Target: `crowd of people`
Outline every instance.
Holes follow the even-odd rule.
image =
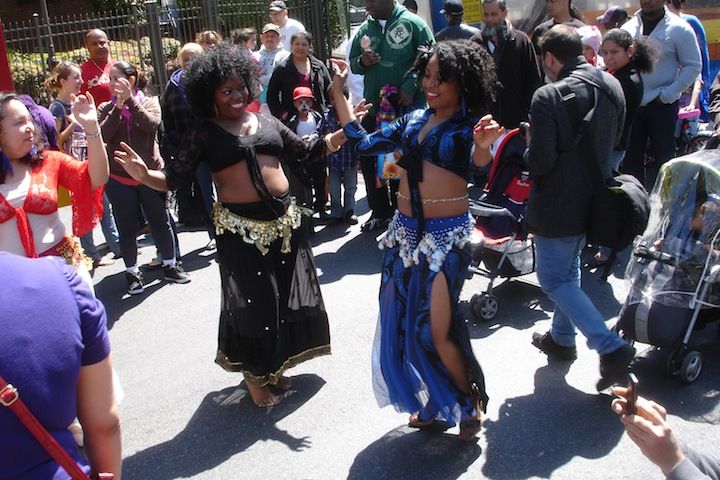
[[[110,252],[125,263],[128,295],[144,294],[144,272],[138,264],[137,235],[147,224],[158,254],[143,270],[162,269],[165,281],[186,284],[191,278],[183,269],[176,223],[168,207],[168,192],[176,191],[180,218],[188,218],[194,201],[209,235],[208,249],[216,249],[221,283],[217,365],[242,375],[253,403],[260,408],[276,406],[293,383],[288,368],[331,351],[329,323],[309,241],[316,225],[356,225],[355,198],[360,169],[372,215],[360,228],[364,233],[383,229],[379,327],[373,350],[373,384],[378,403],[410,414],[409,426],[426,429],[438,422],[458,427],[461,441],[475,440],[489,400],[484,373],[474,354],[459,302],[470,259],[465,246],[473,230],[467,186],[492,163],[496,143],[508,130],[523,128],[527,144],[525,159],[533,177],[526,222],[537,249],[537,276],[555,306],[551,330],[532,335],[532,344],[549,356],[573,362],[578,328],[600,357],[598,392],[623,382],[636,350],[611,329],[580,285],[581,257],[591,216],[593,168],[607,179],[619,168],[651,189],[660,167],[675,155],[674,132],[679,109],[691,109],[720,123],[720,79],[711,88],[701,24],[679,14],[683,0],[643,0],[635,16],[616,6],[597,19],[600,28],[586,24],[570,0],[547,0],[548,16],[529,36],[511,25],[507,0],[483,0],[484,22],[477,28],[464,24],[462,0],[447,0],[441,11],[449,25],[435,35],[422,18],[394,0],[366,1],[367,18],[349,42],[346,57],[325,62],[313,55],[313,37],[280,0],[271,1],[256,52],[257,32],[251,28],[235,29],[226,40],[218,31],[205,30],[180,49],[177,67],[160,98],[146,92],[147,78],[135,65],[110,58],[110,38],[99,28],[86,33],[89,60],[80,66],[66,61],[55,68],[45,84],[54,97],[44,129],[36,119],[39,107],[7,92],[0,95],[0,268],[19,280],[0,291],[0,350],[16,353],[0,356],[0,404],[12,404],[16,386],[32,412],[85,472],[121,474],[120,432],[104,309],[93,293],[91,271],[107,263],[93,240],[93,228],[100,222]],[[625,411],[627,391],[617,387],[614,407],[635,443],[670,476],[695,469],[717,476],[717,461],[680,447],[672,435],[660,456],[651,436],[666,427],[664,409],[640,398],[637,413]],[[1,478],[53,478],[58,466],[5,409],[0,410],[1,429],[20,439],[0,454]],[[72,236],[59,219],[58,194],[69,189],[73,215]],[[28,346],[16,338],[42,336],[40,363],[24,363]],[[87,459],[74,449],[71,424],[77,419],[83,428]],[[15,318],[40,318],[32,309],[53,309],[58,321],[14,323]],[[611,249],[600,246],[590,266],[595,268],[615,258]],[[361,76],[361,91],[352,93],[353,76]],[[26,302],[39,289],[43,303]],[[66,405],[49,407],[60,393]],[[51,382],[44,368],[56,372]]]

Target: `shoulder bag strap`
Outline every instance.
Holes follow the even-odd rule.
[[[29,410],[19,397],[19,393],[16,388],[9,384],[0,375],[0,404],[5,407],[9,408],[18,418],[53,459],[71,476],[72,480],[89,480],[89,478],[80,468],[61,445],[49,433]]]
[[[614,103],[612,97],[607,93],[603,87],[592,78],[580,72],[573,72],[571,75],[579,80],[592,86],[593,88],[593,105],[590,109],[581,119],[573,141],[573,148],[578,148],[580,142],[588,133],[590,124],[594,116],[597,105],[598,105],[599,95],[598,91],[605,93],[608,98]],[[580,117],[579,107],[577,106],[576,97],[565,80],[555,83],[555,85],[561,95],[563,103],[567,105],[572,111],[571,116],[573,120]],[[598,161],[590,161],[590,172],[596,184],[605,186],[605,182]],[[593,155],[589,155],[590,160],[594,159]]]

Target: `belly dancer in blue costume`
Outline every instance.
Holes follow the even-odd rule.
[[[398,195],[398,210],[379,244],[385,250],[380,291],[380,316],[373,357],[373,374],[376,397],[381,406],[392,404],[399,411],[410,412],[409,426],[423,428],[441,419],[452,427],[460,423],[460,439],[472,442],[480,429],[480,419],[488,401],[482,369],[473,354],[466,325],[458,303],[470,257],[461,249],[470,236],[474,224],[468,213],[467,185],[472,162],[477,166],[487,165],[491,160],[490,146],[504,130],[487,113],[493,100],[496,75],[492,58],[481,48],[464,41],[449,41],[422,50],[412,71],[420,76],[429,108],[411,112],[369,135],[354,118],[342,92],[348,69],[344,62],[333,60],[336,77],[331,88],[338,116],[349,142],[361,156],[400,152],[399,166],[403,168]]]

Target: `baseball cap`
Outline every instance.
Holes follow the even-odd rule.
[[[308,87],[300,86],[302,87],[296,87],[293,91],[293,101],[297,100],[301,98],[315,98],[311,89]]]
[[[462,0],[445,0],[443,7],[439,12],[440,14],[459,15],[464,14],[464,6]]]
[[[620,6],[610,6],[604,13],[604,14],[596,18],[597,22],[603,25],[605,25],[614,19],[621,17],[627,17],[628,15],[626,9]]]
[[[269,23],[264,25],[261,31],[261,35],[269,31],[271,31],[276,32],[279,36],[280,34],[280,30],[278,26],[272,23]]]
[[[287,7],[284,1],[278,0],[271,2],[269,8],[270,11],[276,11],[287,10]]]

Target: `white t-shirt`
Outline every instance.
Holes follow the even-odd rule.
[[[290,52],[291,42],[291,37],[297,32],[306,30],[302,23],[289,17],[284,27],[280,27],[280,40],[286,51]]]
[[[311,113],[306,120],[299,120],[298,122],[296,134],[300,137],[309,136],[316,132],[317,128],[317,123],[315,118]]]

